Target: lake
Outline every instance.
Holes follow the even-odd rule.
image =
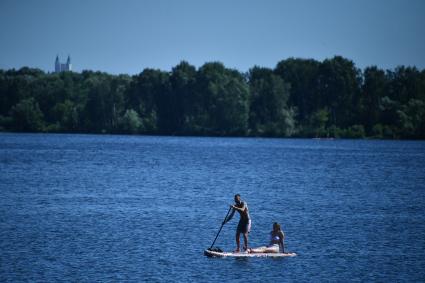
[[[316,282],[377,281],[425,281],[425,141],[334,140],[120,136],[100,135],[22,134],[2,133],[0,139],[0,282],[38,281],[48,282],[57,281],[92,282],[98,281],[201,282],[263,282],[284,281]],[[206,258],[202,251],[210,246],[236,193],[240,194],[249,205],[252,222],[249,245],[256,246],[267,244],[273,221],[281,223],[285,236],[286,250],[298,253],[297,257],[276,259],[264,258],[226,259]],[[225,225],[216,243],[223,250],[235,249],[234,236],[239,217],[235,215],[234,219]]]

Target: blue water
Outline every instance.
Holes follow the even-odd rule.
[[[107,281],[255,282],[292,281],[308,282],[329,281],[425,281],[425,141],[366,141],[336,140],[160,137],[32,134],[0,134],[0,282],[36,281],[69,281],[84,282]],[[203,250],[212,243],[235,193],[240,193],[249,206],[252,220],[251,246],[266,245],[273,221],[282,223],[287,250],[298,253],[298,257],[279,259],[250,258],[246,259],[211,259],[203,256]],[[234,220],[225,225],[216,245],[227,251],[235,248],[234,235],[238,219],[236,215]]]

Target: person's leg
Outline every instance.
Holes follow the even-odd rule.
[[[279,253],[279,246],[275,245],[271,246],[266,246],[259,247],[257,248],[249,249],[247,250],[251,253]]]
[[[235,251],[235,252],[239,252],[240,250],[240,233],[238,230],[236,233],[236,243],[237,247]]]
[[[248,236],[251,229],[251,221],[249,218],[248,222],[247,222],[245,227],[243,227],[244,229],[243,233],[244,239],[244,250],[248,250]]]
[[[264,253],[279,253],[279,246],[277,245],[271,245],[273,246],[268,246],[264,251]]]
[[[264,253],[267,248],[266,246],[262,246],[260,247],[248,249],[248,252],[253,253]]]
[[[243,233],[244,241],[244,250],[247,250],[248,248],[248,233]]]

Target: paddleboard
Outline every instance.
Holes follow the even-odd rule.
[[[204,255],[208,257],[236,257],[240,258],[245,257],[271,257],[275,258],[280,257],[291,257],[296,256],[296,253],[253,253],[241,252],[237,253],[231,252],[221,252],[209,250],[204,250]]]

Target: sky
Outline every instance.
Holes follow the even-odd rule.
[[[137,74],[147,67],[168,71],[184,60],[197,67],[212,61],[220,61],[226,66],[244,72],[255,66],[274,68],[279,61],[289,58],[312,58],[321,61],[339,54],[353,61],[361,69],[374,65],[384,69],[393,69],[399,65],[414,66],[425,69],[425,0],[257,0],[72,0],[0,0],[0,69],[20,68],[26,66],[52,72],[57,54],[63,63],[70,54],[74,71],[91,70],[102,71],[114,74]]]

